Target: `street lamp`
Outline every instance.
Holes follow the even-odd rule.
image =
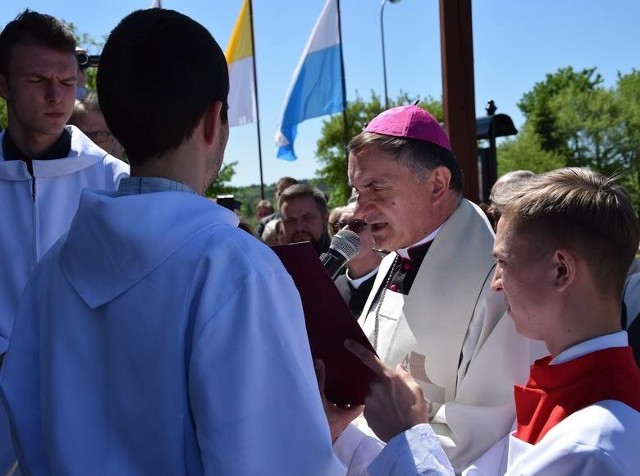
[[[386,65],[385,47],[384,34],[384,29],[383,16],[384,8],[386,3],[399,3],[401,0],[382,0],[380,12],[380,27],[381,31],[382,51],[383,71],[384,87],[384,91],[385,109],[388,109],[388,95],[387,88]]]

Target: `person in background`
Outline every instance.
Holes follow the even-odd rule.
[[[328,218],[328,226],[327,231],[331,239],[341,228],[339,225],[340,217],[345,207],[343,206],[339,206],[333,208],[330,212]]]
[[[203,196],[221,168],[229,131],[227,115],[228,71],[224,54],[207,29],[184,15],[168,9],[146,9],[129,14],[112,31],[102,52],[98,74],[98,90],[106,123],[127,150],[133,176],[122,180],[116,192],[84,191],[69,231],[41,261],[24,293],[0,380],[0,388],[10,419],[20,466],[24,474],[107,475],[246,475],[253,474],[326,476],[345,472],[332,452],[330,431],[323,411],[306,333],[301,302],[294,283],[275,254],[262,243],[238,228],[238,216]]]
[[[532,172],[527,170],[515,170],[507,173],[498,178],[492,187],[490,193],[489,203],[486,210],[490,222],[495,232],[503,209],[507,203],[511,193],[530,179],[536,175]]]
[[[338,221],[338,230],[346,228],[358,234],[360,241],[360,250],[356,256],[347,262],[346,272],[335,279],[335,284],[356,318],[360,316],[362,310],[373,286],[380,263],[382,259],[379,253],[374,250],[374,244],[370,229],[365,221],[354,216],[355,200],[344,207]]]
[[[261,239],[264,242],[269,246],[276,246],[285,244],[284,239],[282,228],[282,223],[280,218],[272,220],[265,229],[262,234]]]
[[[495,264],[491,252],[495,236],[482,210],[462,197],[462,176],[445,131],[429,113],[414,105],[393,108],[378,115],[349,144],[348,177],[357,197],[354,215],[366,221],[376,248],[387,251],[359,319],[360,324],[383,362],[392,368],[403,362],[421,386],[430,405],[428,418],[455,469],[465,467],[508,432],[514,417],[512,391],[514,384],[524,382],[531,357],[529,341],[518,335],[501,296],[489,287]]]
[[[119,159],[123,160],[125,155],[121,145],[111,132],[107,126],[104,117],[100,108],[97,92],[91,90],[82,101],[76,102],[72,116],[69,123],[75,125],[97,145],[111,155]]]
[[[494,248],[497,265],[491,286],[503,295],[518,332],[530,338],[545,342],[550,355],[532,365],[528,384],[515,387],[516,420],[514,430],[464,471],[463,476],[524,475],[535,476],[578,474],[588,476],[636,474],[640,461],[637,445],[640,434],[640,373],[619,320],[621,296],[628,268],[638,248],[640,225],[628,194],[611,179],[586,169],[564,168],[536,176],[510,194],[499,223]],[[363,347],[349,340],[346,345],[377,374],[365,403],[365,414],[379,435],[388,443],[368,469],[371,476],[397,474],[392,469],[404,468],[405,474],[451,474],[430,456],[439,450],[431,429],[426,423],[428,411],[420,386],[402,367],[392,369]]]
[[[241,217],[238,225],[238,229],[239,228],[251,235],[257,238],[257,237],[254,230],[252,225],[242,218]]]
[[[273,214],[274,210],[272,204],[267,200],[260,200],[255,207],[255,216],[258,222],[267,216]]]
[[[3,208],[0,218],[0,309],[0,355],[8,348],[20,296],[34,267],[47,251],[68,229],[79,202],[81,191],[86,188],[112,191],[116,189],[120,179],[128,175],[129,167],[100,149],[75,127],[65,127],[73,109],[76,98],[78,67],[75,36],[62,22],[53,17],[27,9],[6,25],[0,34],[0,96],[7,102],[8,128],[0,134],[0,198]],[[8,424],[0,421],[0,471],[4,474],[14,458],[8,434]],[[6,416],[0,410],[0,420]]]
[[[87,92],[87,75],[86,71],[89,66],[88,56],[86,50],[80,47],[76,47],[76,56],[78,60],[78,73],[77,77],[76,98],[77,101],[82,101],[85,99]]]
[[[310,241],[319,256],[328,250],[330,245],[330,239],[327,228],[328,218],[326,198],[323,192],[319,189],[306,184],[297,184],[287,187],[279,196],[279,212],[281,217],[285,244],[306,241]]]
[[[290,186],[299,183],[297,179],[288,176],[283,176],[276,182],[275,199],[276,208],[280,196],[285,189]],[[280,218],[279,210],[277,210],[271,214],[266,216],[259,221],[256,230],[258,236],[262,236],[266,226],[273,220]]]
[[[221,195],[218,195],[214,201],[219,205],[230,210],[236,214],[236,215],[240,216],[240,209],[242,204],[240,201],[236,200],[234,195],[230,194],[225,194]]]

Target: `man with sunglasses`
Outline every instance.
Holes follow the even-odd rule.
[[[347,268],[345,273],[338,276],[335,280],[336,285],[355,317],[359,317],[374,283],[377,271],[382,258],[374,249],[374,244],[370,229],[364,220],[354,217],[355,200],[346,206],[339,217],[338,226],[340,230],[346,228],[358,234],[361,244],[359,253],[347,263]]]
[[[416,105],[391,108],[375,118],[349,144],[348,178],[358,197],[354,214],[367,222],[376,247],[387,251],[359,320],[382,361],[392,367],[402,364],[419,383],[429,404],[428,420],[455,468],[465,467],[507,433],[514,418],[513,385],[525,381],[530,360],[529,341],[516,333],[513,323],[506,315],[504,300],[489,288],[494,265],[492,253],[494,235],[483,211],[462,196],[462,175],[445,131],[430,114]],[[344,432],[345,439],[356,432]]]

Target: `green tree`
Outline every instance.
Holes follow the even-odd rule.
[[[8,125],[8,118],[7,107],[6,103],[4,99],[0,98],[0,129],[5,130]]]
[[[239,163],[235,161],[223,165],[220,170],[214,181],[208,188],[206,191],[206,196],[215,198],[217,195],[228,194],[232,194],[236,189],[229,184],[235,173],[235,166]]]
[[[316,171],[321,182],[329,195],[329,206],[333,207],[345,204],[351,194],[347,174],[347,157],[342,114],[336,114],[323,122],[321,137],[317,142],[316,155],[323,167]],[[370,101],[365,101],[358,95],[354,101],[347,103],[347,141],[358,134],[370,120],[380,113],[383,109],[379,96],[372,91]],[[442,103],[428,97],[418,104],[433,114],[440,122],[443,116]],[[390,101],[390,108],[398,105],[409,104],[416,100],[411,98],[405,93],[401,93],[397,99]]]
[[[620,181],[630,192],[636,205],[640,206],[640,73],[635,70],[626,75],[618,74],[617,84],[612,88],[605,88],[602,84],[602,79],[594,68],[575,73],[572,68],[562,68],[555,73],[547,75],[546,80],[535,84],[533,90],[525,94],[519,105],[526,118],[522,131],[516,139],[505,141],[498,149],[498,168],[499,174],[516,169],[529,169],[535,172],[541,172],[564,166],[574,166],[587,167],[607,175],[617,175]]]
[[[545,81],[536,83],[531,92],[525,93],[518,106],[530,122],[534,132],[540,137],[540,144],[543,150],[552,151],[559,153],[566,152],[568,138],[558,126],[558,115],[556,100],[557,96],[568,89],[572,89],[579,92],[594,91],[602,82],[601,76],[597,73],[595,68],[587,69],[577,72],[571,67],[559,69],[556,73],[547,74]]]
[[[637,208],[640,209],[640,71],[632,70],[629,74],[623,75],[619,73],[615,93],[615,98],[620,110],[621,118],[619,129],[620,133],[618,147],[624,162],[628,164],[631,172],[622,177],[621,181],[631,193]]]
[[[503,142],[498,149],[497,155],[498,161],[498,176],[514,170],[530,170],[535,173],[541,173],[565,166],[565,159],[552,151],[543,150],[538,136],[530,125],[525,124],[524,128],[519,133],[516,139],[508,139]]]

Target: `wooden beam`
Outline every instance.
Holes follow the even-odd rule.
[[[441,62],[442,60],[444,121],[453,149],[464,175],[464,196],[476,203],[480,200],[476,151],[475,101],[471,0],[440,0]]]

